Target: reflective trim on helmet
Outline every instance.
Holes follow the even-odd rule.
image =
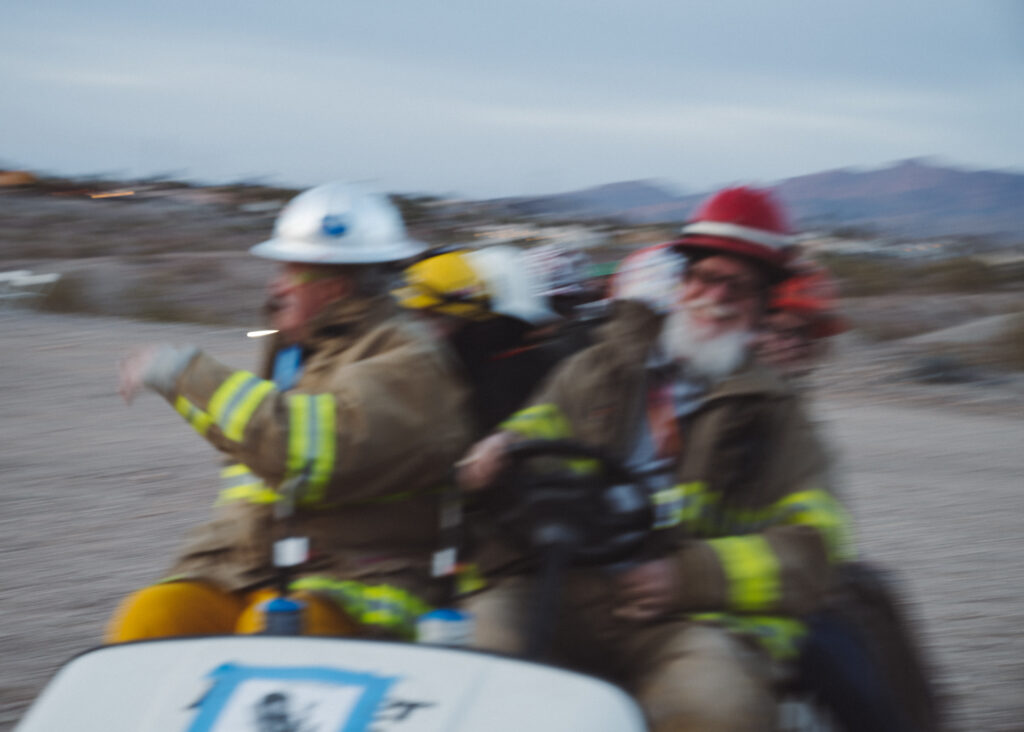
[[[725,222],[709,221],[698,221],[685,225],[682,229],[683,235],[705,235],[736,239],[756,243],[777,250],[785,249],[793,244],[792,238],[785,235],[774,234],[768,231]]]
[[[239,371],[232,374],[214,393],[209,404],[209,413],[228,439],[238,442],[242,441],[247,424],[253,413],[266,396],[275,389],[273,382],[260,379],[248,371]]]
[[[781,584],[779,563],[769,543],[760,534],[712,539],[707,542],[718,554],[727,582],[730,607],[741,612],[753,612],[771,609],[781,598]]]

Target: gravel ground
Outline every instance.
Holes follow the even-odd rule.
[[[239,331],[24,312],[0,312],[0,370],[3,489],[0,493],[0,601],[5,620],[0,639],[0,730],[9,730],[34,695],[64,660],[97,642],[105,620],[120,596],[160,575],[185,530],[203,518],[215,492],[216,457],[161,400],[147,394],[129,409],[116,396],[115,361],[129,346],[155,341],[196,342],[231,364],[249,367],[256,348]],[[1024,505],[1021,483],[1024,412],[997,407],[1016,403],[1016,391],[1004,399],[998,383],[980,387],[902,387],[878,374],[885,366],[864,357],[843,356],[831,365],[825,383],[842,384],[837,394],[814,405],[839,454],[845,496],[857,521],[864,556],[894,569],[901,577],[951,709],[952,730],[1024,730],[1024,661],[1024,565],[1018,560],[1024,547],[1018,524]],[[966,394],[987,407],[957,407]]]

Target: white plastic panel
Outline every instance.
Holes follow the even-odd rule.
[[[164,640],[105,647],[81,656],[63,667],[16,728],[17,732],[89,731],[104,732],[261,732],[275,722],[326,732],[507,732],[541,732],[585,729],[594,732],[632,732],[646,729],[636,704],[618,688],[596,679],[541,665],[468,651],[406,644],[336,639],[247,636]]]

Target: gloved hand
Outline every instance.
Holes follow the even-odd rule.
[[[466,456],[456,463],[457,472],[456,479],[460,488],[465,491],[476,491],[487,487],[494,481],[505,466],[505,456],[506,450],[513,440],[513,435],[508,432],[497,432],[481,440],[471,447]]]
[[[661,558],[641,564],[625,571],[615,579],[620,602],[614,614],[621,618],[638,621],[652,620],[672,611],[679,595],[678,579],[674,564],[670,558]]]
[[[134,350],[121,360],[119,368],[119,393],[129,405],[143,387],[147,387],[165,396],[171,393],[178,377],[199,350],[193,346],[180,347],[166,344],[148,346]]]

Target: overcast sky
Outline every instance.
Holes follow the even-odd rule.
[[[251,177],[305,186],[332,179],[368,180],[387,190],[461,194],[474,197],[559,191],[620,180],[659,178],[684,191],[702,191],[724,182],[761,182],[845,166],[875,166],[898,159],[930,155],[964,167],[1024,169],[1024,0],[865,0],[841,4],[814,0],[521,0],[500,3],[477,0],[280,0],[139,2],[135,0],[4,0],[0,20],[0,163],[68,174],[108,172],[132,175],[167,172],[209,183]]]

